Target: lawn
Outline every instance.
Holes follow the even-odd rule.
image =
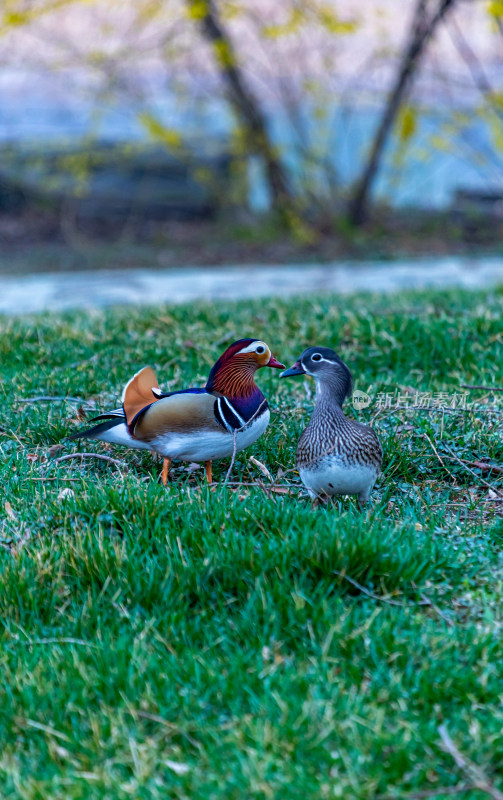
[[[113,800],[298,800],[445,797],[477,800],[503,792],[503,516],[503,394],[462,388],[463,384],[503,387],[503,291],[482,294],[448,293],[306,299],[191,307],[115,310],[0,321],[0,478],[0,615],[1,619],[0,724],[1,798]],[[163,387],[203,384],[214,360],[231,340],[249,335],[265,339],[281,361],[289,365],[308,344],[334,345],[353,371],[356,387],[371,395],[370,406],[346,412],[374,424],[384,446],[384,472],[363,514],[351,498],[313,510],[293,469],[296,440],[313,406],[313,386],[298,379],[279,381],[277,371],[264,370],[257,376],[273,411],[267,434],[237,459],[227,486],[223,485],[229,462],[215,464],[216,491],[206,488],[203,473],[179,464],[167,489],[158,482],[161,465],[150,456],[92,442],[70,444],[63,439],[86,423],[82,418],[117,403],[124,382],[144,364],[155,366]],[[58,461],[54,458],[80,450],[112,456],[119,465],[93,458]],[[78,400],[24,402],[44,395]],[[273,482],[249,456],[267,466]]]

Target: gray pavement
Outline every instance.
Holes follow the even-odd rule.
[[[38,312],[91,308],[129,304],[169,304],[276,296],[285,297],[299,294],[332,292],[338,294],[347,294],[359,291],[388,292],[410,289],[462,287],[467,288],[484,288],[503,284],[503,257],[485,258],[454,257],[390,262],[340,262],[318,265],[306,264],[261,266],[256,265],[158,270],[139,269],[135,270],[35,274],[18,277],[0,277],[0,313],[16,315]]]

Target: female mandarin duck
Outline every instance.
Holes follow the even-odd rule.
[[[311,347],[305,350],[294,365],[282,373],[281,377],[306,374],[314,378],[316,385],[316,404],[311,420],[302,434],[297,447],[296,459],[300,477],[312,498],[327,496],[351,494],[357,495],[360,505],[367,502],[381,468],[382,460],[382,449],[374,429],[346,417],[341,408],[345,399],[351,395],[353,383],[351,372],[346,365],[333,350],[323,347]]]
[[[284,365],[277,361],[265,343],[255,339],[241,339],[230,345],[214,365],[204,388],[191,388],[164,394],[159,388],[154,371],[149,367],[140,370],[129,382],[124,389],[121,408],[100,415],[93,420],[106,420],[90,429],[76,434],[69,438],[90,438],[150,450],[164,456],[163,482],[166,486],[171,460],[176,459],[205,463],[207,482],[212,483],[212,461],[229,456],[248,447],[262,435],[269,423],[270,415],[267,401],[255,382],[255,371],[264,366],[284,369]]]

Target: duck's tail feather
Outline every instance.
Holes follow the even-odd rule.
[[[105,419],[105,421],[86,430],[75,433],[67,437],[69,440],[88,439],[101,439],[106,432],[117,426],[124,424],[125,419],[122,413],[120,417],[115,415],[107,417],[107,415],[103,414],[91,420]]]
[[[120,419],[121,421],[125,421],[125,416],[122,407],[105,412],[104,412],[90,419],[91,423],[92,422],[100,420]]]

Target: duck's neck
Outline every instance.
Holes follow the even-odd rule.
[[[219,393],[229,399],[237,410],[246,418],[254,413],[264,400],[264,396],[255,382],[255,375],[256,369],[255,365],[238,365],[226,364],[221,367],[208,383],[206,387],[208,391]]]
[[[334,375],[329,377],[324,376],[324,379],[316,379],[316,405],[328,406],[334,410],[342,412],[342,405],[351,388],[347,381],[343,380],[339,375]]]

